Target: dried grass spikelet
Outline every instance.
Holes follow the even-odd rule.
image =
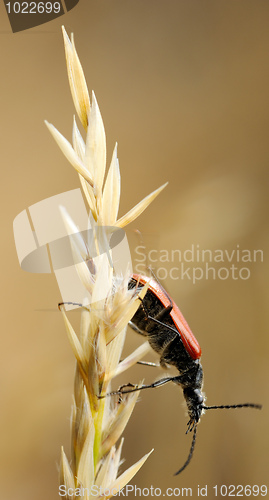
[[[71,423],[71,450],[72,458],[70,466],[63,448],[61,454],[60,479],[61,495],[68,499],[82,498],[86,500],[93,498],[109,498],[126,485],[141,467],[151,452],[147,454],[122,474],[118,476],[123,438],[116,450],[116,444],[123,432],[137,400],[138,391],[126,396],[120,404],[114,398],[106,397],[100,399],[97,395],[109,393],[112,379],[138,361],[149,349],[147,341],[127,358],[120,362],[127,324],[131,320],[147,290],[147,285],[135,296],[128,289],[129,276],[121,277],[113,275],[109,246],[104,232],[102,244],[107,245],[106,252],[100,252],[100,237],[94,238],[98,260],[92,263],[89,246],[83,239],[65,209],[61,208],[67,230],[71,237],[72,250],[77,271],[85,288],[91,295],[91,304],[82,308],[80,334],[76,334],[62,306],[62,312],[69,340],[76,359],[76,368]],[[78,172],[84,193],[89,205],[91,224],[95,232],[105,226],[123,227],[136,218],[153,200],[165,186],[161,187],[149,195],[124,216],[118,219],[118,212],[120,196],[120,177],[116,146],[113,153],[111,162],[105,181],[106,159],[106,140],[104,126],[98,105],[94,93],[91,104],[83,71],[75,48],[73,36],[70,41],[63,27],[67,67],[71,91],[77,113],[86,132],[86,142],[82,137],[74,119],[72,145],[61,135],[53,125],[46,123],[55,140],[69,161]],[[94,488],[99,488],[97,497]]]

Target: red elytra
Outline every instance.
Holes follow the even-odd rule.
[[[170,315],[173,321],[176,328],[180,335],[185,348],[191,357],[191,358],[195,360],[200,358],[202,353],[201,348],[197,340],[193,334],[188,324],[180,310],[176,304],[159,283],[152,278],[143,275],[133,274],[132,278],[143,285],[149,283],[148,289],[158,298],[165,308],[173,305]]]

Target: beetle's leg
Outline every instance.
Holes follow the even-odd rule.
[[[143,361],[137,361],[136,364],[138,364],[154,367],[160,367],[162,366],[158,363]],[[120,362],[124,361],[121,358]]]
[[[159,367],[162,366],[158,363],[143,361],[139,361],[135,364],[139,364],[153,367]]]
[[[122,396],[121,395],[138,391],[145,389],[158,387],[167,384],[165,383],[173,382],[180,383],[180,378],[182,377],[176,376],[174,377],[167,377],[154,382],[154,383],[147,385],[142,385],[140,386],[129,383],[124,385],[120,387],[118,391],[116,391],[109,393],[105,395],[98,396],[99,399],[109,396],[116,395]],[[125,390],[121,390],[125,388],[126,387],[131,387],[131,389]]]

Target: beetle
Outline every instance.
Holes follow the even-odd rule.
[[[115,395],[121,396],[128,393],[161,386],[172,382],[182,387],[189,417],[186,434],[193,431],[193,435],[189,454],[184,464],[174,475],[180,474],[189,464],[193,455],[196,441],[197,426],[203,413],[207,410],[214,409],[231,409],[247,407],[258,409],[262,408],[261,404],[248,403],[229,405],[219,405],[209,406],[205,405],[205,396],[202,391],[203,385],[203,370],[200,360],[202,352],[199,344],[180,310],[174,301],[157,280],[143,275],[132,274],[128,283],[128,287],[135,297],[147,283],[148,288],[141,304],[129,323],[132,329],[146,337],[153,350],[159,355],[161,367],[173,366],[178,370],[178,375],[160,379],[151,384],[138,386],[130,383],[122,385],[117,391],[104,395],[96,396],[100,398]],[[59,309],[64,304],[71,304],[83,307],[83,305],[75,302],[65,302],[58,305]],[[140,361],[141,364],[147,364],[155,366],[155,364]]]
[[[160,357],[160,366],[166,368],[168,364],[174,366],[178,372],[177,376],[163,378],[149,385],[135,386],[131,384],[126,384],[120,387],[118,391],[111,393],[120,395],[144,389],[158,387],[167,383],[172,382],[182,387],[189,417],[186,434],[193,431],[193,437],[188,457],[184,464],[174,475],[180,474],[189,464],[193,455],[196,440],[197,426],[204,411],[211,409],[226,409],[247,407],[261,409],[261,405],[252,403],[206,406],[205,397],[202,391],[203,383],[203,370],[200,360],[202,351],[199,344],[180,310],[173,300],[161,285],[155,279],[142,275],[132,274],[128,286],[129,290],[133,290],[136,295],[144,285],[148,284],[148,289],[138,309],[129,324],[136,332],[146,337],[151,347]]]

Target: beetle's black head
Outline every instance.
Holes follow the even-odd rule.
[[[183,392],[187,405],[188,412],[190,419],[188,425],[187,432],[191,431],[197,424],[199,421],[203,410],[203,406],[204,398],[200,389],[195,389],[187,387],[188,388],[184,388]]]
[[[232,405],[220,405],[208,406],[204,405],[204,397],[199,387],[194,388],[186,386],[183,390],[184,395],[187,405],[189,415],[190,419],[187,425],[187,434],[189,431],[193,431],[193,436],[190,451],[187,459],[183,466],[177,471],[175,475],[180,474],[189,464],[193,455],[195,445],[196,441],[197,425],[200,419],[202,412],[206,410],[213,409],[222,409],[239,408],[248,407],[252,408],[261,409],[261,405],[258,404],[248,403]]]

